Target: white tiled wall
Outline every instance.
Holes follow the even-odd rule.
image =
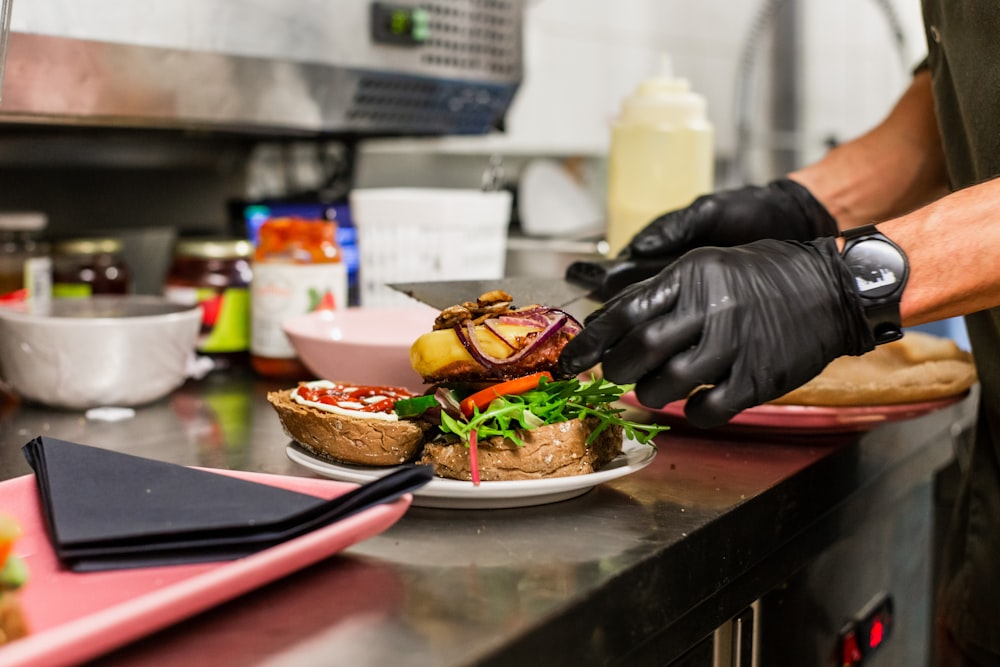
[[[407,150],[472,154],[498,151],[513,155],[606,155],[610,126],[622,98],[655,69],[660,52],[671,53],[677,73],[689,79],[694,89],[707,97],[709,117],[716,129],[716,151],[723,158],[731,156],[735,145],[735,92],[740,59],[751,32],[751,26],[765,6],[773,3],[761,0],[525,0],[525,79],[509,114],[505,135],[409,142]],[[882,119],[907,82],[908,68],[920,59],[924,48],[918,0],[799,0],[800,81],[797,86],[801,116],[795,142],[805,160],[821,156],[827,138],[848,139]],[[772,141],[767,114],[760,111],[766,96],[768,53],[774,29],[768,22],[754,48],[752,97],[756,102],[751,129],[753,149],[766,152]],[[901,59],[882,7],[885,2],[892,7],[903,27],[906,53]],[[769,178],[775,174],[750,172],[751,181]]]
[[[748,2],[665,0],[542,0],[530,3],[526,13],[526,73],[524,86],[508,120],[512,133],[525,137],[525,143],[579,144],[597,152],[606,151],[610,125],[622,100],[641,80],[655,72],[660,53],[671,53],[677,74],[690,79],[694,89],[708,97],[710,119],[720,128],[720,146],[729,144],[727,119],[732,97],[732,83],[741,35],[754,5]]]
[[[926,48],[918,0],[888,0],[882,3],[871,0],[805,0],[804,5],[802,69],[805,76],[801,82],[802,129],[800,147],[806,160],[821,155],[824,140],[831,137],[841,141],[856,136],[881,120],[909,81],[912,69],[924,56]],[[898,43],[883,7],[885,3],[893,9],[902,30],[903,44]]]
[[[729,0],[553,0],[525,0],[525,76],[508,116],[506,132],[499,136],[390,143],[451,153],[499,150],[509,154],[606,155],[611,124],[622,100],[642,79],[655,73],[661,52],[672,54],[676,73],[691,80],[694,89],[708,97],[710,120],[720,128],[720,145],[731,145],[729,125],[733,81],[741,35],[755,3]],[[387,150],[386,144],[379,144],[375,150]]]

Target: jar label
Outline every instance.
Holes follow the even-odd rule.
[[[247,288],[226,288],[223,292],[201,302],[203,309],[203,323],[208,326],[208,331],[203,333],[199,348],[202,352],[210,353],[246,352],[250,347],[250,294]]]
[[[52,263],[50,257],[45,256],[41,257],[32,257],[26,260],[24,266],[24,286],[27,291],[27,298],[37,303],[47,303],[52,297]]]
[[[189,305],[200,304],[203,310],[201,332],[197,347],[198,351],[208,354],[221,354],[248,351],[250,343],[250,294],[248,289],[235,287],[222,289],[214,288],[167,285],[164,289],[164,296],[174,302]]]
[[[294,264],[261,262],[254,264],[251,285],[251,352],[260,356],[274,358],[295,358],[296,352],[282,329],[282,323],[289,318],[321,310],[333,310],[347,307],[347,267],[344,263]]]
[[[93,290],[91,285],[87,283],[54,282],[52,286],[52,294],[54,298],[87,298],[93,295]]]

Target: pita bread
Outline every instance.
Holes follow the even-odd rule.
[[[978,380],[971,355],[960,348],[952,340],[916,331],[908,331],[901,340],[879,346],[861,357],[842,357],[833,361],[817,376],[805,384],[771,403],[776,404],[818,406],[850,406],[887,405],[930,401],[952,397],[966,392]]]

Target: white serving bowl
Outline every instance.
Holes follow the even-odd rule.
[[[320,379],[349,382],[361,385],[403,387],[419,393],[427,389],[421,378],[412,368],[409,357],[410,348],[417,337],[432,330],[434,320],[440,311],[419,304],[416,307],[354,308],[329,311],[318,311],[286,320],[282,326],[304,365]]]
[[[23,304],[0,307],[0,376],[23,398],[54,407],[80,409],[101,406],[136,406],[159,399],[185,382],[187,364],[195,349],[201,323],[201,307],[174,304],[159,296],[96,296],[84,299],[54,299],[48,307]]]

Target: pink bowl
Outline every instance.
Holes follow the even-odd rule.
[[[439,310],[420,305],[400,308],[352,308],[330,311],[320,311],[289,319],[284,323],[283,328],[305,366],[319,378],[375,386],[404,387],[419,393],[426,389],[421,377],[411,368],[409,357],[410,347],[418,336],[431,330]]]

